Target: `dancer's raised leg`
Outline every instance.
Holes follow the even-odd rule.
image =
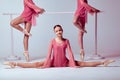
[[[20,31],[29,36],[31,36],[31,34],[27,32],[27,30],[22,28],[20,25],[20,24],[25,22],[23,18],[22,17],[18,17],[14,19],[10,22],[10,24],[11,26]]]
[[[75,16],[73,22],[73,23],[81,32],[86,33],[88,32],[86,31],[81,23],[80,21],[79,23],[80,18],[79,20],[79,16]]]

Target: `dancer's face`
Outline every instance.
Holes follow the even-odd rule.
[[[62,37],[63,31],[63,29],[61,27],[57,26],[54,30],[54,31],[57,36],[58,37]]]

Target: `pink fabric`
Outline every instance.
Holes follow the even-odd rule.
[[[74,15],[77,16],[79,16],[85,18],[85,22],[87,22],[87,14],[88,12],[91,13],[91,9],[94,7],[91,7],[91,6],[87,4],[87,0],[77,0],[77,8]]]
[[[85,22],[87,22],[87,11],[84,5],[82,0],[77,0],[77,8],[74,15],[77,16],[79,16],[83,18],[84,19],[85,17]]]
[[[47,58],[44,64],[44,67],[65,67],[69,66],[74,67],[75,65],[74,57],[72,51],[68,40],[66,38],[62,43],[58,43],[54,40],[56,39],[53,39],[50,44],[50,45]],[[69,58],[69,60],[66,56],[66,48],[68,48]]]
[[[30,22],[34,27],[36,24],[36,17],[38,14],[37,9],[38,11],[38,8],[34,3],[32,0],[24,0],[24,10],[21,15],[21,18],[22,16],[25,20],[25,22]]]

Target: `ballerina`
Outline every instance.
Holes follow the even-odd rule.
[[[24,55],[26,59],[26,61],[29,61],[29,55],[28,46],[29,36],[31,36],[30,29],[31,31],[31,27],[32,25],[35,26],[36,22],[35,17],[39,15],[40,14],[42,14],[46,11],[44,9],[37,6],[35,4],[32,0],[23,0],[24,2],[24,9],[21,15],[14,19],[10,22],[10,25],[16,29],[24,33],[24,41],[23,39],[24,45]],[[22,23],[24,23],[24,29],[19,25]]]
[[[78,40],[80,47],[80,59],[83,60],[84,60],[85,51],[84,50],[83,41],[83,37],[84,33],[88,33],[87,32],[85,29],[85,24],[87,21],[87,13],[89,13],[93,15],[94,13],[99,12],[101,11],[97,9],[88,4],[87,0],[77,0],[77,8],[74,15],[73,24],[78,28],[79,32],[78,36]]]

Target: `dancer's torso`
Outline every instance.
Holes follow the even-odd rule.
[[[61,43],[56,42],[54,38],[53,41],[53,54],[52,65],[55,67],[64,67],[68,65],[68,60],[66,56],[67,40],[66,39]]]

